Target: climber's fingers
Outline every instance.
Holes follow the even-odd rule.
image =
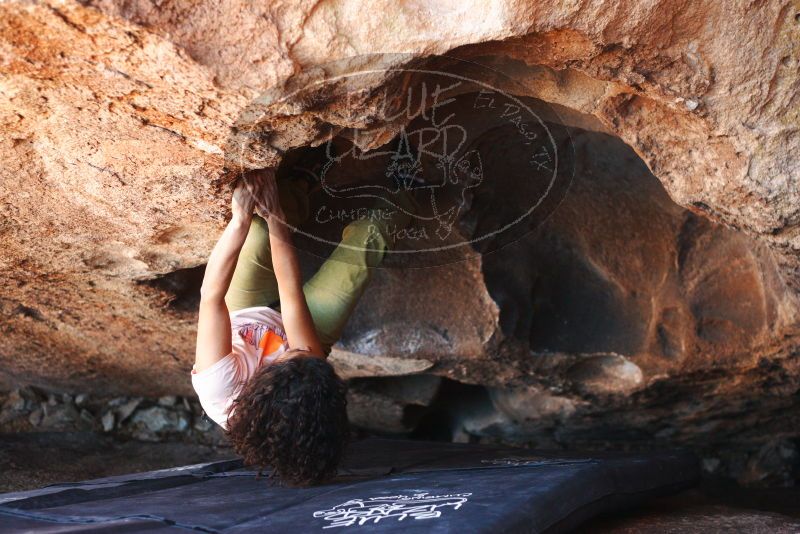
[[[266,219],[271,215],[281,215],[282,213],[274,169],[261,169],[256,171],[251,171],[249,180],[253,185],[253,192],[256,199],[256,212],[262,217]]]
[[[231,209],[234,217],[237,217],[243,220],[248,220],[252,215],[256,202],[256,198],[253,194],[251,189],[248,185],[246,180],[241,180],[233,192]]]

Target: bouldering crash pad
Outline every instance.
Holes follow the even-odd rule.
[[[698,460],[689,452],[605,453],[544,452],[496,446],[371,439],[352,443],[336,479],[327,484],[309,488],[287,488],[270,482],[236,460],[224,461],[45,487],[37,490],[0,495],[0,532],[162,532],[192,529],[204,532],[313,532],[345,530],[392,532],[558,532],[568,530],[603,512],[634,506],[647,498],[672,493],[693,485],[699,478]]]

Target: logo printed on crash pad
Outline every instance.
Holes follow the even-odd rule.
[[[522,467],[556,465],[577,464],[590,463],[597,463],[592,459],[571,459],[567,458],[563,459],[558,458],[532,457],[515,457],[507,457],[496,459],[488,459],[481,460],[481,463],[493,466]]]
[[[408,519],[432,519],[439,518],[445,510],[458,510],[465,503],[472,494],[468,493],[440,495],[432,495],[425,492],[406,495],[373,497],[366,499],[352,499],[326,510],[315,511],[313,516],[330,523],[322,528],[331,528],[353,526],[361,526],[368,523],[376,524],[383,520],[395,519],[401,521]]]

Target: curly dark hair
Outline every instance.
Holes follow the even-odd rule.
[[[306,486],[320,483],[334,477],[349,435],[346,407],[346,385],[325,359],[296,351],[297,355],[287,355],[280,361],[261,367],[247,382],[233,404],[229,415],[227,433],[237,453],[243,457],[246,464],[262,469],[271,468],[270,478],[291,486]]]

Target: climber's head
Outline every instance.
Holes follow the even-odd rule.
[[[271,476],[288,485],[303,486],[322,482],[334,476],[348,436],[348,423],[346,409],[346,386],[325,358],[314,356],[302,350],[290,350],[276,363],[262,366],[246,384],[233,405],[228,421],[227,433],[237,453],[241,455],[247,464],[271,470]]]

